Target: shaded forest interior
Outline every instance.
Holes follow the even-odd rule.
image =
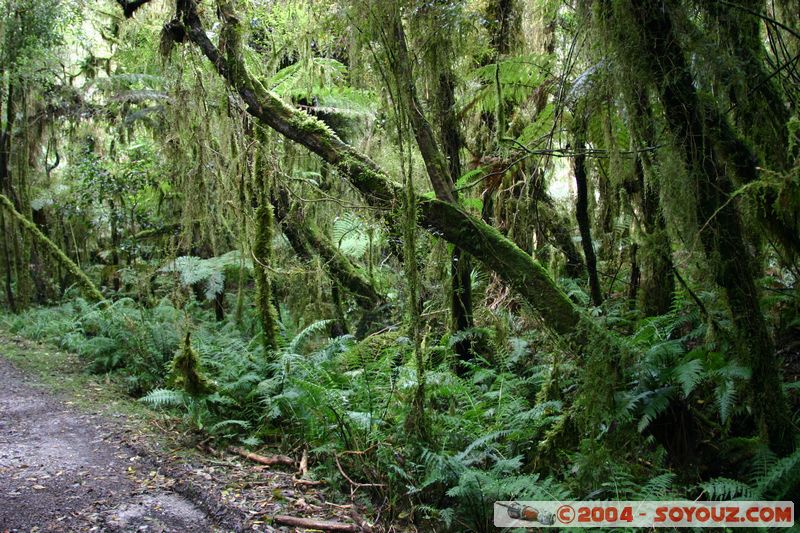
[[[441,530],[491,531],[494,500],[789,499],[800,492],[800,110],[800,4],[795,0],[452,0],[103,0],[0,0],[0,325],[8,331],[80,354],[92,371],[124,384],[133,397],[178,416],[202,440],[249,450],[307,450],[311,478],[351,490],[386,523]]]

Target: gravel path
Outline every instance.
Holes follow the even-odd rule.
[[[58,531],[63,532],[89,531],[204,532],[215,530],[215,526],[202,510],[179,495],[140,480],[148,475],[146,460],[125,444],[114,424],[99,416],[80,412],[70,407],[66,401],[35,385],[33,378],[16,369],[9,361],[0,356],[0,532]]]

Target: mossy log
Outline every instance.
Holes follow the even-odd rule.
[[[11,200],[4,195],[0,194],[0,203],[6,210],[31,236],[37,243],[50,252],[55,259],[69,272],[76,277],[81,288],[85,296],[91,300],[102,303],[106,302],[105,298],[90,279],[78,266],[31,221],[16,210]]]

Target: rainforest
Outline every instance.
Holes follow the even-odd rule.
[[[800,1],[775,0],[0,0],[0,389],[0,531],[494,531],[495,501],[794,500],[800,489]],[[78,463],[98,467],[95,489],[77,473]]]

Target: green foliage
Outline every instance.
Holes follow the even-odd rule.
[[[417,132],[398,108],[398,84],[388,76],[392,35],[377,34],[387,5],[379,1],[291,0],[233,3],[242,33],[207,26],[215,46],[243,58],[252,95],[236,91],[186,38],[155,61],[164,12],[144,9],[130,22],[94,9],[86,16],[68,2],[0,0],[1,128],[13,158],[3,185],[11,203],[110,296],[107,309],[75,297],[74,273],[51,263],[7,219],[0,248],[1,299],[8,305],[30,269],[40,302],[69,302],[0,316],[4,328],[81,354],[90,370],[124,382],[145,405],[183,415],[185,423],[221,441],[309,450],[314,475],[328,479],[333,491],[356,479],[390,522],[412,521],[418,530],[490,531],[494,499],[786,498],[797,492],[799,454],[776,457],[760,446],[752,413],[760,369],[743,366],[726,285],[718,256],[706,244],[721,237],[718,216],[731,206],[743,230],[741,256],[758,266],[760,301],[747,292],[750,316],[765,312],[787,377],[783,387],[797,407],[798,258],[759,225],[766,216],[786,226],[789,241],[797,235],[799,120],[794,116],[774,130],[741,128],[749,99],[758,103],[773,83],[779,112],[796,108],[794,52],[781,27],[768,22],[769,40],[756,35],[757,50],[725,50],[716,63],[712,52],[743,27],[713,28],[712,3],[671,2],[679,45],[700,100],[701,131],[689,135],[647,69],[653,65],[628,12],[637,2],[609,2],[606,10],[554,2],[410,2],[400,6],[420,109],[442,148],[448,137],[459,149],[458,207],[434,202]],[[587,175],[604,305],[593,307],[581,275],[553,285],[534,255],[561,273],[572,228],[573,139],[576,121],[586,122]],[[314,205],[290,222],[317,228],[391,304],[373,309],[327,275],[334,270],[314,253],[313,242],[298,259],[272,217],[283,193],[291,204]],[[478,254],[471,275],[474,327],[450,334],[450,243],[417,231],[417,226],[446,228]],[[668,314],[642,318],[644,284],[673,273],[677,285]],[[668,269],[654,275],[646,239],[657,235]],[[702,192],[714,189],[721,203],[710,218],[697,207]],[[687,429],[688,462],[664,434]],[[789,155],[771,160],[764,139],[782,140]],[[779,1],[769,13],[788,27],[797,25]],[[713,166],[709,179],[731,179],[728,191],[695,178]],[[454,346],[473,345],[469,360],[455,364]],[[300,150],[280,134],[312,142]],[[691,168],[697,146],[710,156]],[[359,193],[344,183],[346,175],[357,175]],[[482,234],[462,223],[486,220]],[[753,168],[747,144],[757,146],[758,161]],[[541,318],[559,328],[561,337],[542,327]],[[456,125],[441,119],[452,110]],[[706,135],[698,145],[679,144]]]
[[[166,365],[178,347],[178,337],[175,330],[180,313],[165,300],[150,309],[140,307],[131,300],[121,299],[105,309],[90,305],[80,298],[71,303],[50,309],[33,309],[8,321],[12,332],[54,343],[67,350],[73,351],[87,358],[93,372],[104,373],[119,370],[124,372],[128,386],[133,393],[148,390],[163,383]]]
[[[367,223],[352,213],[346,213],[335,219],[332,228],[332,240],[339,250],[346,255],[355,259],[362,259],[367,252],[369,245],[369,237],[367,233]]]
[[[499,79],[503,101],[518,103],[521,102],[540,86],[548,69],[548,63],[551,59],[546,56],[535,54],[517,56],[495,63],[491,63],[475,69],[468,77],[479,83],[480,87],[473,98],[480,106],[482,110],[491,112],[495,110],[497,105],[497,93],[495,85]]]
[[[768,450],[762,449],[751,462],[749,479],[744,481],[721,477],[701,483],[700,487],[709,499],[722,500],[780,500],[789,499],[800,490],[800,447],[793,453],[780,459],[776,457]]]
[[[141,401],[150,405],[156,408],[169,407],[177,407],[185,404],[187,400],[187,396],[185,392],[168,389],[157,388],[152,390],[140,399]]]
[[[226,273],[241,267],[242,262],[241,251],[233,250],[220,256],[204,259],[192,256],[179,256],[159,269],[159,272],[178,274],[182,286],[191,287],[200,283],[205,283],[204,295],[207,300],[212,300],[223,291]],[[244,263],[252,268],[252,259],[246,258]]]

